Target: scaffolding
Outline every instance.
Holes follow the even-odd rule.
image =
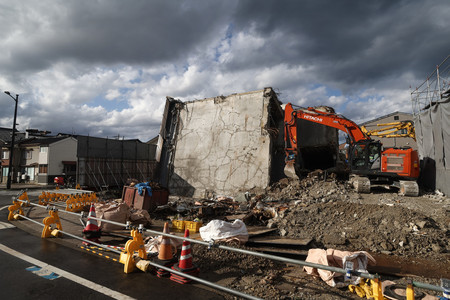
[[[439,190],[445,194],[450,195],[450,187],[447,182],[450,182],[450,78],[450,54],[444,60],[428,78],[418,87],[411,94],[413,108],[416,137],[419,155],[421,162],[419,182],[422,188],[429,190]]]
[[[435,70],[430,74],[424,82],[411,92],[411,98],[413,114],[416,116],[422,112],[427,110],[434,105],[441,102],[448,101],[450,97],[450,55],[448,55],[441,64],[437,66]]]

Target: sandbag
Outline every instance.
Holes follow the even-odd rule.
[[[146,210],[134,208],[132,209],[130,209],[130,214],[129,219],[133,225],[136,225],[143,224],[143,226],[151,225],[152,224],[150,216],[147,210]]]
[[[111,202],[109,203],[95,203],[96,214],[98,218],[125,224],[128,219],[130,215],[129,209],[126,203],[122,203]],[[104,231],[110,231],[124,229],[124,226],[121,226],[105,222],[99,221],[99,227]]]
[[[376,263],[375,259],[368,253],[364,251],[353,252],[347,251],[343,251],[332,249],[310,249],[305,262],[309,262],[334,267],[343,268],[346,261],[352,261],[354,265],[354,269],[362,272],[366,272],[367,265],[375,265]],[[337,286],[338,287],[344,286],[344,274],[321,269],[317,269],[312,267],[305,267],[302,268],[309,274],[316,277],[319,277],[329,285],[333,287]],[[359,284],[361,277],[355,277],[348,283]]]

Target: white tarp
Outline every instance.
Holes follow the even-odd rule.
[[[248,232],[245,224],[240,220],[236,220],[232,223],[220,220],[211,220],[207,225],[200,228],[199,230],[201,237],[204,241],[215,241],[227,239],[235,237],[241,237],[243,236],[248,238]]]

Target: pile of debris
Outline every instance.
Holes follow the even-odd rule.
[[[184,220],[202,222],[205,226],[213,220],[233,221],[240,220],[249,228],[257,228],[262,232],[269,232],[270,236],[249,237],[246,245],[233,244],[234,247],[240,247],[254,251],[267,251],[262,248],[257,249],[260,239],[278,239],[291,241],[308,241],[303,250],[313,248],[353,251],[364,251],[377,254],[416,258],[425,258],[444,265],[449,265],[449,215],[450,199],[439,193],[417,197],[409,197],[401,196],[391,191],[379,190],[369,194],[357,194],[347,181],[341,181],[334,177],[325,177],[319,172],[314,172],[302,180],[283,179],[264,190],[254,190],[244,191],[235,197],[215,195],[207,199],[196,199],[184,197],[170,196],[167,204],[159,206],[150,213],[152,219],[164,221]],[[264,258],[193,244],[194,262],[200,267],[203,278],[249,294],[266,298],[287,299],[297,298],[330,299],[341,298],[358,299],[344,289],[330,288],[323,282],[313,280],[299,267]],[[428,278],[420,278],[420,282],[427,282]],[[428,283],[437,285],[431,278]]]
[[[391,191],[387,193],[383,191],[365,195],[354,192],[348,182],[331,178],[325,179],[315,174],[301,180],[282,179],[261,193],[249,191],[234,197],[217,196],[211,199],[196,200],[187,198],[171,197],[168,205],[158,208],[152,214],[152,218],[195,220],[201,221],[205,224],[214,219],[230,221],[239,219],[249,226],[265,226],[278,229],[277,235],[288,238],[303,239],[311,239],[314,246],[321,248],[334,248],[355,251],[363,250],[377,253],[427,257],[439,260],[447,260],[444,254],[448,249],[449,219],[445,215],[450,203],[448,197],[438,198],[429,196],[412,198],[399,196]],[[432,201],[444,201],[442,208],[443,216],[434,218],[426,211],[417,210],[415,206],[425,199]],[[376,201],[369,201],[372,197]]]

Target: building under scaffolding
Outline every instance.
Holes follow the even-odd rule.
[[[437,189],[443,192],[447,195],[450,195],[450,187],[448,184],[450,181],[450,54],[424,82],[411,93],[411,97],[414,116],[416,136],[419,154],[421,161],[421,171],[420,182],[423,187],[434,190]]]
[[[155,178],[157,170],[157,163],[155,159],[156,145],[143,143],[138,140],[116,140],[84,136],[78,136],[77,155],[77,182],[84,186],[94,187],[100,190],[113,186],[118,187],[122,187],[129,179],[135,179],[141,182],[149,181]]]

